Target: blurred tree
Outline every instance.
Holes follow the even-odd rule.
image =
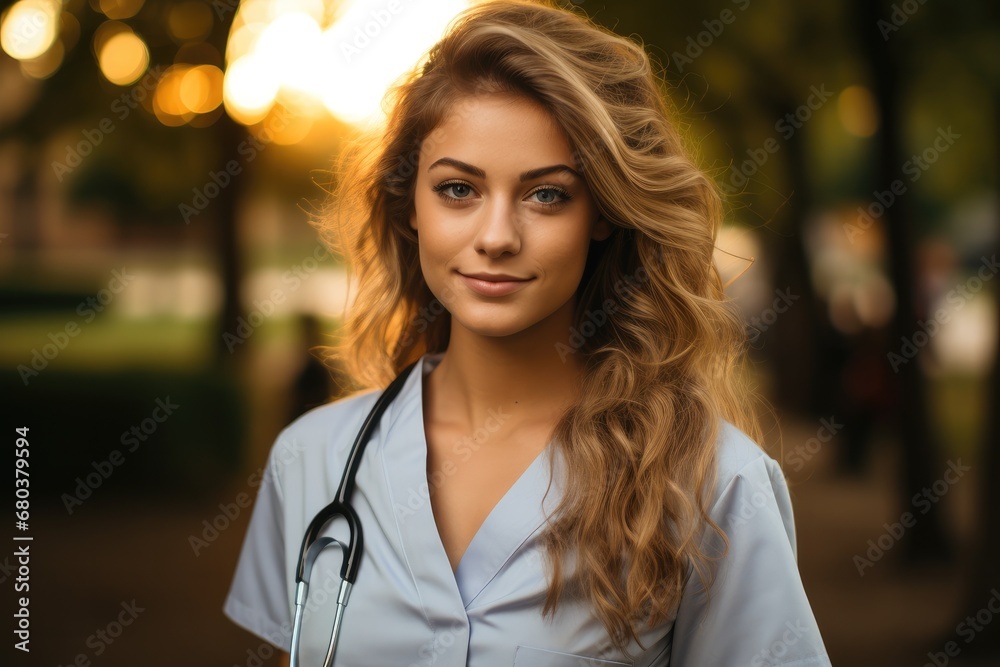
[[[988,395],[982,432],[981,455],[976,531],[973,540],[974,549],[971,567],[968,571],[962,605],[955,622],[956,626],[970,617],[975,618],[994,596],[1000,597],[997,592],[1000,588],[1000,394],[1000,348],[995,355],[987,389]],[[994,614],[994,622],[984,626],[971,650],[973,654],[1000,660],[1000,619]],[[1000,331],[1000,288],[993,290],[996,331]],[[1000,93],[994,97],[995,117],[1000,120]],[[1000,122],[996,126],[997,154],[1000,157]],[[1000,193],[1000,179],[997,184]]]
[[[1000,375],[1000,346],[997,347],[987,381],[985,406],[979,455],[979,486],[977,498],[975,530],[972,540],[971,568],[967,568],[962,605],[954,621],[956,627],[961,623],[981,628],[975,636],[975,642],[963,649],[965,653],[978,659],[1000,662],[1000,615],[994,614],[991,623],[980,625],[982,609],[995,598],[1000,599],[1000,489]],[[962,24],[981,26],[971,34],[965,34],[958,51],[963,60],[990,92],[991,106],[994,192],[1000,193],[1000,60],[997,56],[997,45],[1000,41],[1000,7],[995,3],[986,3],[970,11]],[[994,312],[994,331],[1000,332],[1000,286],[993,284]],[[1000,211],[995,222],[997,243],[993,257],[1000,253]],[[959,33],[952,24],[950,33]],[[976,619],[973,625],[969,619]]]
[[[871,73],[882,122],[876,136],[874,160],[875,170],[872,191],[884,191],[899,178],[899,170],[907,158],[901,133],[906,126],[901,100],[911,41],[900,36],[888,41],[884,32],[884,22],[894,11],[889,2],[854,1],[861,49]],[[917,362],[898,365],[896,376],[896,394],[899,398],[896,427],[902,454],[901,506],[912,510],[912,499],[933,486],[943,470],[941,449],[936,442],[929,414],[925,378]],[[898,340],[911,336],[920,315],[924,314],[926,304],[918,303],[917,285],[921,282],[914,265],[916,241],[910,197],[897,196],[891,206],[886,206],[882,219],[887,231],[890,274],[897,302],[890,328],[893,333],[888,342],[894,349]],[[909,530],[902,542],[910,559],[942,559],[952,555],[951,542],[943,527],[943,504],[935,502]]]
[[[682,92],[695,90],[703,79],[713,83],[698,89],[698,106],[713,110],[702,131],[705,137],[720,133],[727,140],[716,145],[724,154],[737,155],[737,164],[775,133],[775,122],[802,108],[811,86],[828,85],[833,92],[866,77],[872,81],[882,119],[881,130],[875,138],[872,170],[857,169],[857,191],[884,190],[898,175],[898,169],[906,160],[901,137],[907,119],[900,105],[903,83],[913,72],[915,38],[886,40],[878,24],[894,11],[890,4],[857,0],[851,6],[830,1],[806,4],[783,2],[761,7],[738,1],[666,6],[638,3],[614,8],[618,21],[612,27],[624,33],[633,28],[651,43],[662,45],[665,73]],[[819,201],[809,179],[816,160],[805,148],[805,138],[819,130],[810,125],[780,139],[779,149],[750,171],[749,185],[736,193],[737,201],[744,201],[743,218],[756,214],[780,242],[772,244],[776,286],[792,285],[804,297],[800,305],[782,316],[766,334],[775,344],[764,348],[777,379],[776,396],[781,405],[811,413],[836,404],[836,379],[843,364],[837,338],[826,324],[826,314],[813,295],[808,262],[802,246],[802,225]],[[895,378],[895,394],[901,398],[893,420],[903,456],[900,490],[903,507],[909,507],[912,497],[931,485],[941,473],[941,454],[930,422],[924,378],[917,364],[904,364]],[[899,302],[891,326],[894,335],[882,339],[889,345],[912,332],[918,318],[914,253],[916,228],[910,202],[901,197],[883,219],[888,231],[890,276]],[[939,503],[909,532],[906,541],[909,557],[938,559],[951,553],[949,537],[943,529]]]
[[[603,15],[608,9],[592,12],[595,17],[621,33],[639,32],[672,88],[668,93],[683,112],[681,123],[694,122],[685,132],[705,154],[701,158],[721,157],[726,166],[718,178],[737,219],[758,231],[776,274],[767,278],[777,287],[790,290],[798,299],[763,335],[757,351],[765,357],[776,375],[775,400],[781,405],[801,414],[823,412],[824,389],[830,385],[823,361],[833,358],[832,343],[821,324],[824,314],[813,289],[800,228],[813,205],[803,132],[781,135],[775,126],[805,103],[811,87],[834,82],[841,76],[828,54],[845,49],[841,33],[823,27],[837,20],[838,3],[784,4],[780,11],[765,11],[746,0],[723,0],[693,4],[635,2],[613,7],[614,21]],[[765,150],[764,145],[777,146],[777,150]]]
[[[175,229],[179,244],[185,226],[178,206],[191,196],[191,185],[203,187],[211,169],[219,172],[221,165],[237,156],[237,148],[248,136],[246,129],[221,112],[210,127],[164,127],[148,110],[152,89],[128,99],[128,111],[121,101],[123,95],[156,80],[141,79],[130,86],[115,86],[103,77],[92,45],[97,31],[109,21],[86,2],[69,2],[62,11],[71,13],[78,27],[61,67],[50,77],[38,83],[38,97],[27,112],[13,122],[0,126],[0,143],[14,138],[29,143],[33,154],[39,156],[60,131],[74,137],[66,147],[67,156],[86,129],[95,132],[102,120],[113,127],[91,148],[93,155],[67,170],[55,172],[60,182],[65,177],[71,205],[99,204],[109,211],[119,228],[159,223]],[[222,290],[222,302],[214,337],[215,357],[221,363],[229,360],[244,346],[227,347],[222,334],[235,328],[240,313],[240,256],[237,243],[236,211],[247,178],[233,178],[227,187],[222,187],[195,224],[212,226],[207,237],[212,239]],[[224,54],[233,12],[212,12],[212,28],[200,43],[210,48],[181,50],[188,43],[171,35],[169,13],[176,4],[165,0],[147,0],[135,16],[122,20],[146,41],[150,53],[148,74],[165,69],[176,62],[186,62],[190,54]],[[46,166],[30,162],[24,173],[27,191],[34,192]],[[156,151],[157,144],[173,148],[166,162],[175,161],[165,170],[152,169],[153,162],[166,157]],[[192,170],[181,167],[184,152],[196,152],[199,164],[211,165]]]

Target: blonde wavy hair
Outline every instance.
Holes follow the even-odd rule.
[[[687,577],[696,571],[706,589],[715,575],[703,539],[707,525],[729,544],[705,507],[713,487],[720,419],[726,419],[761,442],[750,390],[742,368],[746,342],[744,323],[726,296],[712,257],[723,208],[716,186],[693,164],[670,117],[666,95],[643,47],[598,25],[582,14],[545,1],[503,0],[475,5],[458,15],[425,59],[387,93],[387,125],[360,139],[343,152],[336,168],[340,178],[329,209],[315,222],[324,240],[348,262],[359,283],[337,343],[325,350],[359,388],[382,387],[422,354],[441,352],[449,345],[450,315],[428,289],[421,272],[416,235],[409,226],[420,146],[467,95],[514,92],[542,104],[566,132],[595,202],[615,231],[603,242],[592,242],[577,299],[576,328],[591,333],[570,351],[585,360],[586,377],[580,400],[563,414],[552,435],[567,461],[565,493],[542,537],[551,576],[543,614],[553,613],[563,593],[586,594],[614,644],[626,654],[630,638],[640,641],[633,624],[645,620],[650,628],[673,617]],[[616,304],[604,325],[585,327],[587,313],[602,311],[608,298]],[[564,575],[562,562],[575,553],[575,572]]]

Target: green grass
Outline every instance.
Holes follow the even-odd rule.
[[[212,323],[207,321],[164,318],[129,320],[101,314],[88,324],[76,314],[65,316],[48,315],[27,317],[0,321],[0,359],[6,366],[32,363],[33,350],[51,356],[54,344],[49,334],[59,339],[63,337],[68,323],[75,323],[79,328],[77,335],[65,337],[65,346],[48,363],[64,368],[84,368],[129,366],[198,368],[209,361],[211,349],[207,342],[212,333]]]
[[[101,314],[88,324],[74,313],[60,315],[49,314],[0,320],[0,363],[9,368],[31,364],[34,350],[51,355],[55,345],[50,337],[63,338],[67,323],[73,322],[79,326],[78,335],[65,337],[65,347],[48,361],[51,366],[66,370],[136,367],[197,370],[211,363],[218,335],[215,319],[186,319],[167,317],[140,319],[117,318],[110,314]],[[255,329],[243,346],[257,346],[298,335],[298,322],[294,316],[272,316]],[[324,330],[331,331],[336,322],[324,322]],[[229,331],[236,335],[235,323]]]

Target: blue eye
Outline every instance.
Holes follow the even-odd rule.
[[[530,196],[538,195],[545,192],[545,199],[536,199],[536,202],[545,206],[555,206],[569,201],[572,197],[565,191],[560,188],[546,186],[533,191]]]
[[[447,202],[452,203],[462,202],[471,199],[470,194],[474,192],[472,186],[462,181],[447,181],[431,187],[433,191],[441,198]],[[553,186],[542,186],[531,192],[528,197],[539,196],[532,201],[545,208],[556,207],[566,203],[573,197],[561,188]],[[448,194],[449,189],[455,196]]]
[[[439,193],[445,200],[459,200],[468,199],[467,195],[471,192],[471,186],[465,183],[459,182],[446,182],[433,187],[434,191]],[[453,193],[459,196],[452,196],[444,193],[446,190],[454,188]],[[459,193],[459,190],[464,190],[464,195]]]

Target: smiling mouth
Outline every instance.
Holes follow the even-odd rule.
[[[463,274],[460,272],[458,273],[464,277],[485,282],[494,282],[498,283],[513,282],[525,282],[532,279],[531,277],[527,278],[518,278],[504,274],[498,274],[494,275],[482,273],[480,274]]]
[[[516,291],[526,284],[532,281],[535,278],[519,279],[486,279],[479,277],[468,276],[459,272],[459,274],[469,288],[480,295],[493,297],[506,295]]]

